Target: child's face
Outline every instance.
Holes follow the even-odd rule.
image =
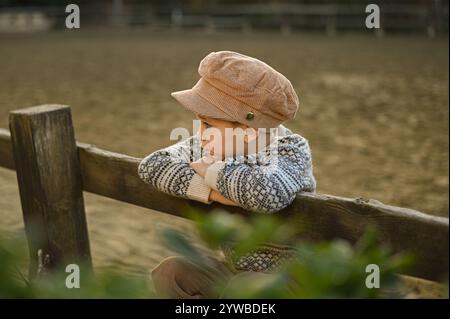
[[[226,157],[230,157],[232,156],[246,154],[248,149],[248,144],[255,139],[257,131],[243,124],[236,122],[206,117],[197,114],[197,119],[201,121],[201,125],[198,134],[200,134],[202,147],[210,153],[214,158],[223,160]]]

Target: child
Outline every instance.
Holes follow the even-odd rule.
[[[139,165],[138,172],[141,179],[168,194],[205,203],[218,202],[223,204],[240,206],[251,212],[274,213],[290,205],[299,191],[315,192],[316,182],[313,173],[312,160],[308,140],[286,128],[282,123],[295,117],[299,106],[299,100],[289,80],[264,62],[230,50],[209,53],[201,62],[198,70],[201,78],[192,89],[172,93],[173,97],[194,113],[201,124],[196,134],[167,148],[154,152],[143,159]],[[212,297],[208,290],[210,283],[216,279],[228,280],[240,272],[268,273],[293,254],[291,248],[267,245],[245,256],[234,256],[232,247],[223,247],[228,262],[209,257],[214,265],[213,269],[204,269],[181,257],[170,257],[161,262],[152,272],[153,281],[157,291],[171,298],[191,298]],[[198,158],[192,153],[198,147],[204,156]],[[230,130],[237,134],[230,137]]]

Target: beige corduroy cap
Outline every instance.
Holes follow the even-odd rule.
[[[299,99],[290,81],[283,75],[262,61],[233,51],[219,51],[208,54],[200,63],[198,71],[201,77],[192,89],[174,92],[170,94],[185,107],[195,113],[203,116],[242,123],[254,128],[265,128],[276,127],[286,121],[295,117],[299,107]]]

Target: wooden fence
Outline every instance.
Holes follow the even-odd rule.
[[[137,167],[141,159],[100,149],[90,144],[75,142],[70,107],[61,105],[44,105],[10,111],[9,121],[10,131],[0,128],[0,166],[16,170],[19,187],[25,227],[30,253],[30,277],[35,276],[38,250],[51,257],[49,267],[73,263],[84,262],[91,266],[91,259],[83,197],[83,190],[125,202],[179,216],[186,217],[186,209],[194,207],[206,212],[219,207],[227,211],[247,216],[251,214],[239,207],[224,206],[217,203],[208,205],[167,195],[144,183],[137,174]],[[352,199],[316,193],[299,193],[292,205],[277,213],[289,222],[296,222],[302,227],[298,237],[314,241],[341,238],[355,243],[370,223],[376,226],[381,241],[390,245],[396,252],[405,251],[415,254],[417,263],[407,274],[431,280],[440,280],[448,274],[449,230],[448,218],[432,216],[415,210],[386,205],[373,199],[358,198]]]

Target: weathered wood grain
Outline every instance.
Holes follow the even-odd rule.
[[[346,239],[352,243],[359,239],[369,224],[376,225],[381,241],[388,244],[396,251],[407,251],[415,254],[417,259],[415,267],[408,272],[408,274],[431,280],[440,280],[448,273],[449,223],[448,218],[434,216],[410,209],[386,205],[376,200],[359,198],[353,199],[321,194],[299,193],[293,204],[276,214],[287,219],[292,223],[296,223],[300,230],[300,237],[316,241],[338,238]],[[137,167],[140,159],[99,149],[89,144],[78,143],[85,190],[105,196],[137,205],[179,216],[186,217],[187,208],[193,207],[206,211],[216,208],[221,208],[233,213],[238,213],[247,216],[253,214],[239,207],[226,206],[215,203],[208,205],[193,201],[184,200],[167,195],[144,183],[137,175]]]
[[[8,129],[0,128],[0,166],[6,168],[10,169],[15,170],[15,166],[14,162],[12,146],[10,133]]]
[[[78,155],[74,135],[70,110],[69,106],[53,105],[44,105],[10,112],[10,125],[12,149],[18,182],[25,226],[30,252],[30,278],[36,276],[36,263],[39,250],[42,250],[43,256],[49,255],[50,260],[48,266],[52,268],[72,263],[91,265],[90,251],[82,190],[82,182]]]
[[[315,193],[299,193],[294,203],[276,214],[291,223],[296,223],[301,230],[299,236],[308,240],[325,240],[340,238],[355,242],[362,235],[369,224],[377,226],[381,241],[388,244],[396,251],[406,251],[414,253],[417,257],[416,264],[407,274],[431,280],[440,280],[448,273],[449,223],[447,218],[433,216],[411,209],[386,205],[376,200],[359,198],[352,199]],[[247,216],[253,214],[238,207],[224,206],[217,203],[209,205],[173,197],[161,192],[146,184],[138,177],[137,166],[141,159],[100,149],[91,144],[77,143],[84,190],[111,198],[174,215],[185,217],[188,209],[192,207],[207,211],[218,208]],[[0,147],[8,149],[8,137],[6,132],[0,130]],[[7,167],[10,163],[6,155],[5,159],[0,159],[0,165]]]

